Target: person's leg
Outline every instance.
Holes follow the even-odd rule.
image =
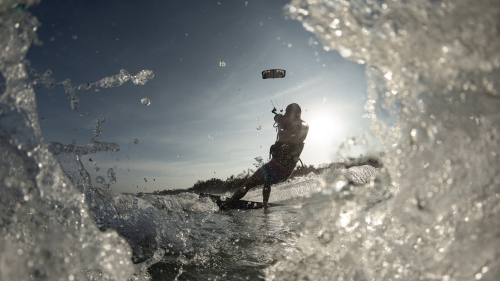
[[[233,196],[224,203],[222,208],[224,209],[228,209],[231,207],[232,203],[243,198],[250,189],[254,187],[262,184],[265,183],[264,175],[263,174],[261,170],[260,169],[254,173],[244,184],[244,185],[233,194]]]
[[[271,186],[266,183],[264,183],[263,194],[263,202],[264,208],[268,209],[268,201],[270,196],[271,190]]]

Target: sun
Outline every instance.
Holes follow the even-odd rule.
[[[323,114],[323,115],[314,116],[308,121],[309,127],[309,134],[308,132],[307,140],[313,143],[318,144],[325,144],[332,143],[336,138],[340,137],[339,134],[342,130],[343,126],[336,118],[330,115]]]
[[[307,121],[309,125],[309,131],[305,142],[305,146],[303,156],[304,160],[307,159],[307,162],[311,164],[317,164],[326,163],[332,161],[333,157],[344,138],[344,127],[340,120],[332,114],[323,113],[321,114],[310,116]]]

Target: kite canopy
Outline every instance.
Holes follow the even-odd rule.
[[[263,79],[280,78],[284,78],[286,74],[286,71],[282,69],[272,69],[268,70],[264,70],[262,73],[262,77]]]

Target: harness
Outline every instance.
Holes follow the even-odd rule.
[[[277,162],[286,167],[293,168],[299,160],[303,168],[305,166],[300,158],[304,145],[303,141],[307,135],[307,131],[302,131],[307,129],[307,123],[302,121],[300,127],[290,128],[293,130],[297,131],[297,138],[296,142],[284,142],[279,140],[279,131],[275,143],[276,144],[271,145],[269,155],[269,159],[276,159]],[[273,126],[278,130],[278,125],[276,122]]]

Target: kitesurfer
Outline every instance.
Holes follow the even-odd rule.
[[[233,196],[221,205],[221,209],[230,209],[233,202],[243,198],[248,191],[252,188],[259,185],[264,184],[263,193],[263,200],[264,208],[268,208],[268,202],[271,190],[271,185],[284,181],[291,175],[298,161],[304,146],[304,141],[307,135],[309,128],[308,124],[301,119],[301,109],[298,104],[292,103],[286,107],[285,114],[277,114],[275,109],[272,111],[275,115],[274,119],[277,125],[277,139],[270,149],[270,156],[271,160],[254,173],[244,184],[241,188],[236,191]]]

